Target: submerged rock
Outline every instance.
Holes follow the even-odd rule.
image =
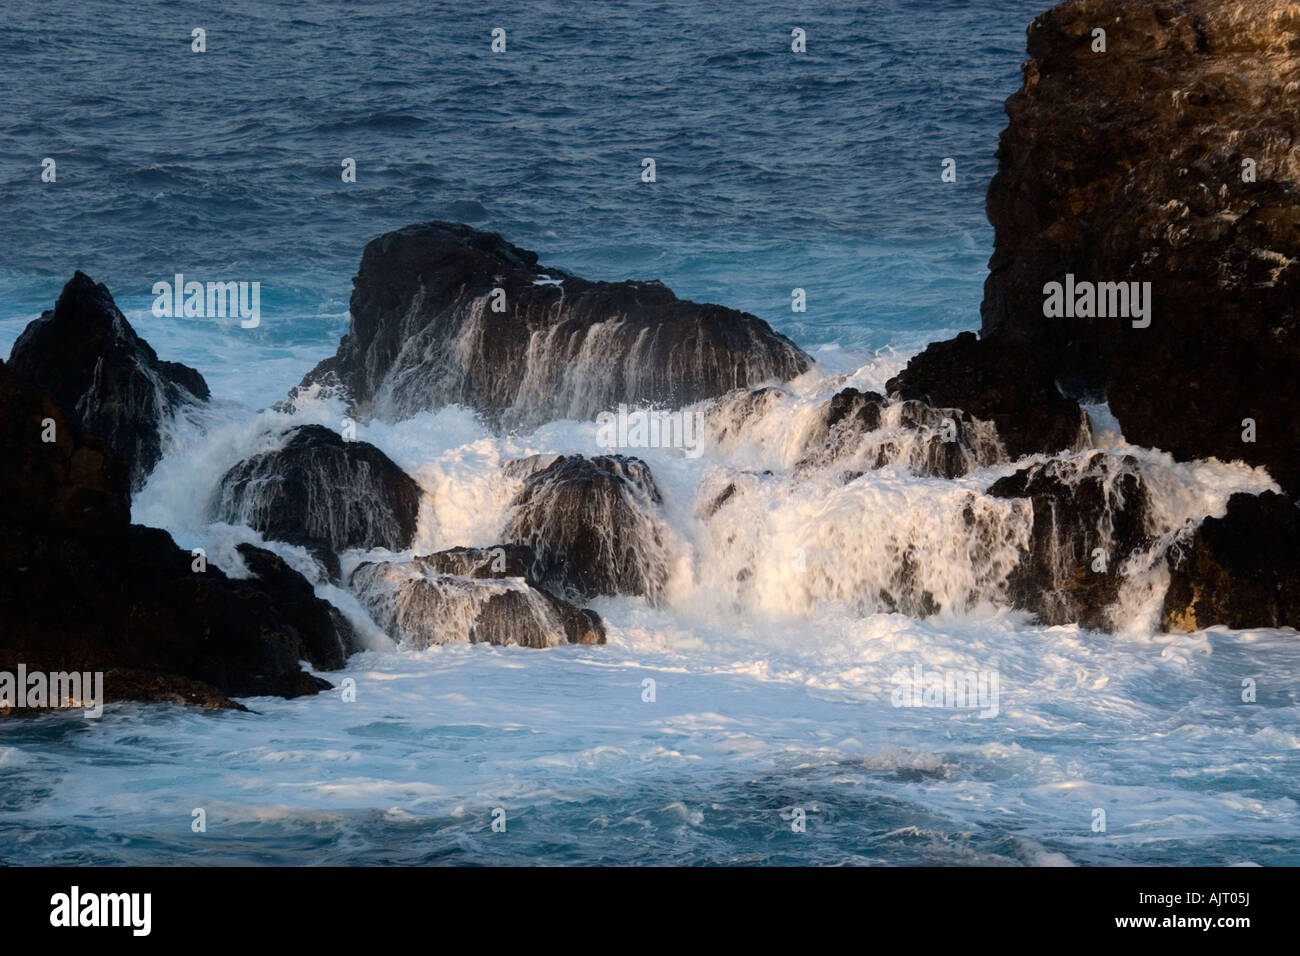
[[[410,546],[416,531],[421,494],[418,484],[376,447],[364,442],[348,441],[332,430],[315,424],[291,428],[282,447],[244,460],[222,475],[210,509],[214,520],[247,525],[274,539],[309,546],[319,542],[336,554],[347,549],[381,547],[399,552]]]
[[[1129,442],[1167,450],[1180,460],[1211,457],[1263,465],[1293,497],[1300,492],[1300,376],[1300,154],[1294,146],[1300,115],[1294,87],[1300,74],[1300,8],[1288,0],[1187,0],[1160,4],[1139,0],[1067,0],[1030,24],[1023,86],[1005,104],[1010,123],[1003,133],[987,204],[996,239],[982,309],[984,338],[1039,355],[1051,374],[1078,391],[1105,395]],[[1069,276],[1081,283],[1151,283],[1148,316],[1044,317],[1045,286]],[[1105,28],[1105,53],[1093,52],[1093,30]]]
[[[1012,606],[1033,612],[1043,623],[1051,625],[1077,623],[1091,629],[1110,630],[1117,625],[1108,615],[1119,598],[1125,562],[1136,552],[1143,553],[1154,543],[1150,528],[1151,497],[1136,459],[1096,453],[1082,460],[1053,460],[1027,467],[997,481],[985,492],[995,498],[1027,498],[1032,504],[1032,530],[1028,547],[1007,580],[1006,591]]]
[[[267,552],[247,548],[244,558],[258,578],[234,580],[212,565],[198,572],[192,554],[177,547],[166,532],[129,524],[130,491],[128,466],[107,445],[76,427],[53,400],[0,364],[0,452],[7,466],[0,470],[0,577],[7,583],[0,593],[0,670],[103,671],[105,699],[168,700],[212,706],[235,706],[230,697],[266,695],[295,696],[314,693],[330,685],[300,670],[301,659],[323,669],[341,665],[341,649],[351,647],[350,632],[302,578]],[[51,419],[54,442],[41,441]]]
[[[417,648],[456,642],[483,643],[541,648],[570,644],[605,644],[604,624],[594,611],[581,609],[548,593],[532,576],[533,556],[530,550],[513,544],[481,549],[459,548],[417,557],[408,562],[362,563],[350,576],[350,586],[381,627],[401,642]]]
[[[834,471],[814,481],[782,474],[711,469],[696,491],[695,512],[698,523],[693,541],[698,594],[740,616],[765,611],[811,613],[829,603],[857,616],[895,612],[922,619],[935,614],[962,615],[981,605],[1005,603],[1004,583],[1028,547],[1030,520],[1029,502],[996,500],[966,488],[941,483],[888,480],[841,483]]]
[[[796,473],[833,467],[848,468],[853,476],[863,474],[853,469],[876,469],[892,465],[903,466],[916,474],[948,478],[961,477],[972,470],[1007,460],[993,425],[956,408],[936,408],[919,401],[890,401],[880,394],[848,388],[837,393],[825,405],[824,424],[796,467]]]
[[[454,223],[430,222],[387,233],[366,245],[351,298],[351,325],[337,352],[307,375],[299,389],[317,385],[341,390],[359,410],[386,420],[399,420],[428,409],[456,403],[475,409],[497,424],[528,426],[559,418],[587,419],[620,403],[677,407],[773,379],[790,380],[812,364],[803,352],[758,317],[723,307],[683,301],[659,282],[592,282],[538,264],[537,255],[508,243],[499,236]]]
[[[529,474],[515,500],[504,538],[507,542],[526,545],[534,552],[533,576],[547,588],[576,600],[602,595],[643,595],[653,603],[661,599],[668,579],[667,529],[657,515],[662,499],[648,466],[642,460],[618,455],[589,458],[574,455],[558,457],[547,466]]]
[[[163,453],[160,429],[181,406],[207,400],[210,391],[200,373],[184,365],[160,360],[147,342],[138,336],[116,306],[107,288],[78,271],[63,289],[53,310],[32,321],[15,342],[9,360],[10,369],[53,397],[69,420],[104,442],[128,463],[132,490],[139,489]]]
[[[1242,628],[1287,626],[1300,629],[1300,509],[1285,496],[1270,492],[1261,495],[1233,494],[1229,499],[1224,517],[1208,517],[1189,535],[1175,542],[1169,549],[1170,584],[1163,604],[1162,625],[1166,630],[1195,630],[1215,625]]]

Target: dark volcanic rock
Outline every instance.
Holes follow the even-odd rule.
[[[1032,504],[1032,529],[1029,549],[1008,578],[1007,592],[1013,606],[1034,612],[1043,623],[1052,625],[1076,622],[1085,627],[1106,631],[1116,626],[1107,613],[1119,596],[1124,562],[1136,551],[1144,552],[1154,541],[1149,530],[1150,496],[1135,459],[1097,453],[1081,460],[1054,460],[1026,467],[994,483],[986,493],[993,497],[1029,499]]]
[[[534,554],[529,547],[513,544],[508,544],[487,548],[458,547],[416,558],[434,573],[480,579],[507,578],[525,578],[530,585],[539,585],[533,576]]]
[[[1300,492],[1300,376],[1300,152],[1295,145],[1300,122],[1300,9],[1288,0],[1176,0],[1071,0],[1054,7],[1030,24],[1023,86],[1005,105],[1011,123],[1001,136],[998,171],[990,186],[987,205],[996,240],[982,308],[984,336],[1028,349],[1050,363],[1052,374],[1093,391],[1104,391],[1128,441],[1168,450],[1180,459],[1211,457],[1263,465],[1294,496]],[[1044,285],[1069,275],[1088,282],[1150,282],[1153,302],[1150,327],[1136,329],[1128,318],[1044,318]],[[1105,28],[1107,52],[1092,52],[1092,30]],[[1243,419],[1256,421],[1257,441],[1243,442]]]
[[[314,640],[308,641],[276,599],[281,596],[252,581],[233,580],[211,565],[202,573],[193,572],[191,554],[176,547],[167,532],[131,525],[115,538],[94,540],[22,526],[6,528],[0,564],[17,587],[0,602],[6,625],[0,644],[5,670],[23,662],[30,669],[96,671],[115,669],[150,676],[163,687],[174,677],[207,685],[213,697],[275,695],[291,697],[315,692],[330,685],[299,670],[299,660],[312,657]],[[105,679],[105,696],[120,700],[124,691]]]
[[[1032,348],[981,338],[967,332],[952,340],[932,344],[911,360],[905,370],[885,385],[892,397],[921,401],[934,408],[961,409],[976,418],[994,423],[1000,440],[1012,460],[1037,452],[1050,453],[1080,448],[1086,436],[1086,417],[1075,401],[1063,395],[1057,385],[1055,370],[1046,365]]]
[[[7,583],[0,593],[0,669],[14,671],[20,662],[31,671],[103,671],[106,699],[175,700],[211,706],[232,706],[230,696],[311,694],[330,685],[300,670],[302,658],[323,669],[341,664],[338,649],[351,641],[305,581],[269,554],[251,548],[244,557],[263,579],[234,580],[213,566],[196,573],[191,554],[176,547],[167,532],[129,524],[129,485],[126,464],[105,445],[67,420],[55,401],[0,364],[0,449],[7,466],[0,470],[0,577]],[[54,419],[54,443],[41,441],[44,418]]]
[[[338,433],[317,424],[292,428],[282,448],[258,454],[237,464],[221,477],[211,508],[215,520],[248,525],[272,539],[307,545],[320,541],[335,553],[348,549],[382,547],[399,552],[409,546],[416,531],[421,494],[418,484],[380,450],[369,443],[344,440]]]
[[[415,647],[458,642],[485,643],[541,648],[569,644],[604,644],[604,624],[595,612],[575,606],[552,595],[532,577],[533,555],[530,549],[512,544],[482,549],[458,548],[418,557],[409,562],[362,563],[351,575],[350,586],[380,625],[397,640]]]
[[[139,489],[161,456],[160,425],[182,405],[209,398],[208,388],[200,373],[186,366],[160,360],[147,342],[138,336],[116,306],[107,288],[78,271],[63,289],[54,308],[29,324],[14,344],[9,361],[11,371],[26,378],[57,401],[67,417],[81,429],[102,440],[128,463],[132,489]]]
[[[275,540],[302,548],[316,563],[323,577],[330,582],[338,583],[341,579],[341,564],[339,556],[331,547],[327,540],[301,533],[287,531],[281,535],[271,536]]]
[[[353,627],[334,606],[317,598],[310,583],[275,553],[248,544],[241,544],[236,547],[249,572],[255,576],[261,590],[268,594],[278,612],[300,635],[303,649],[302,656],[318,669],[331,670],[342,668],[348,656],[361,648]]]
[[[918,400],[890,401],[880,394],[848,388],[837,393],[825,405],[825,430],[819,432],[796,466],[796,473],[812,469],[821,470],[833,465],[872,469],[895,465],[905,466],[915,474],[951,478],[959,477],[973,470],[1007,460],[993,426],[958,408],[936,408]]]
[[[526,545],[535,552],[533,576],[547,588],[574,599],[617,594],[644,595],[654,603],[662,596],[668,576],[665,542],[667,531],[656,515],[661,499],[648,466],[639,459],[616,455],[595,457],[563,456],[529,476],[513,504],[513,512],[504,536],[507,542]]]
[[[58,403],[15,375],[8,363],[0,363],[0,474],[1,523],[19,522],[55,533],[68,533],[91,538],[113,537],[120,534],[130,521],[130,485],[126,463],[100,440],[82,432],[68,421]],[[46,421],[52,423],[54,442],[45,443]]]
[[[366,245],[350,302],[351,326],[337,353],[308,374],[300,388],[316,383],[341,388],[362,413],[393,421],[445,404],[463,404],[504,425],[527,425],[564,417],[587,419],[620,403],[680,406],[770,379],[790,379],[810,367],[808,356],[757,317],[718,306],[682,301],[660,282],[591,282],[538,264],[537,256],[498,237],[460,224],[430,222],[382,235]],[[504,311],[494,311],[494,289],[504,290]]]
[[[860,431],[874,431],[882,426],[882,411],[887,401],[885,397],[875,392],[862,392],[853,388],[846,388],[835,394],[828,402],[825,411],[826,428],[831,429],[844,423],[852,423]]]
[[[1169,550],[1170,585],[1163,605],[1162,626],[1167,630],[1194,630],[1220,624],[1235,628],[1287,626],[1300,629],[1300,509],[1283,495],[1268,493],[1260,495],[1235,494],[1229,499],[1225,516],[1206,518],[1187,539],[1176,542]]]

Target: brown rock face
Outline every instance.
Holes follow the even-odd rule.
[[[1042,354],[1062,387],[1077,394],[1106,395],[1129,440],[1167,450],[1180,459],[1211,457],[1261,464],[1293,495],[1300,491],[1300,418],[1296,415],[1300,331],[1300,5],[1278,0],[1179,0],[1068,0],[1030,24],[1023,87],[1006,102],[1010,124],[1001,137],[998,172],[990,186],[987,212],[997,234],[982,309],[982,337]],[[1069,274],[1078,282],[1151,282],[1150,326],[1134,327],[1131,317],[1045,318],[1044,286]],[[1255,421],[1256,442],[1243,441],[1243,419]],[[1106,52],[1094,52],[1096,29],[1105,30]]]
[[[1162,624],[1166,630],[1193,630],[1217,624],[1238,628],[1300,626],[1300,508],[1280,494],[1267,493],[1257,496],[1238,494],[1230,497],[1224,517],[1207,519],[1186,538],[1175,543],[1169,552],[1170,584],[1163,607]]]
[[[918,400],[936,407],[955,407],[995,424],[998,437],[1013,460],[1037,452],[1054,453],[1081,447],[1087,436],[1086,417],[1075,401],[1063,395],[1058,387],[1056,371],[1045,359],[1042,350],[1032,345],[976,338],[974,334],[966,331],[949,341],[933,343],[912,359],[905,370],[886,384],[891,395],[907,400]]]
[[[1034,612],[1042,623],[1055,625],[1076,622],[1087,628],[1111,630],[1110,609],[1116,604],[1121,588],[1121,563],[1136,551],[1144,551],[1152,544],[1149,532],[1150,494],[1135,460],[1098,453],[1083,462],[1056,460],[1029,466],[996,481],[986,493],[997,498],[1026,498],[1032,503],[1033,525],[1028,549],[1008,579],[1008,596],[1014,606]],[[1096,561],[1099,554],[1106,560],[1101,565]]]
[[[662,500],[650,469],[642,460],[619,455],[588,457],[563,455],[527,477],[516,499],[504,536],[508,543],[527,546],[536,554],[531,571],[541,586],[574,602],[601,595],[633,594],[645,596],[652,604],[661,600],[669,573],[658,510]]]
[[[416,531],[421,492],[419,485],[379,449],[365,442],[344,440],[337,431],[317,425],[293,427],[282,447],[241,461],[222,476],[212,502],[212,514],[217,520],[249,525],[273,539],[320,546],[337,553],[350,548],[382,547],[397,551],[409,546]]]
[[[507,544],[488,548],[453,548],[400,563],[362,563],[352,574],[349,584],[389,634],[406,644],[418,648],[459,641],[542,648],[566,644],[605,644],[605,626],[596,612],[580,608],[546,591],[533,574],[534,554],[528,547]]]

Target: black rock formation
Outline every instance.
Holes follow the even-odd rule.
[[[245,547],[244,558],[256,578],[234,580],[210,564],[204,571],[191,553],[177,548],[167,532],[129,524],[130,498],[128,465],[108,447],[67,420],[58,403],[0,364],[0,453],[7,466],[0,470],[0,578],[6,582],[0,593],[0,670],[103,671],[105,698],[167,700],[213,706],[236,706],[228,698],[263,695],[295,696],[314,693],[330,685],[300,670],[301,659],[320,669],[338,667],[352,643],[351,631],[298,575],[269,553]]]
[[[336,554],[348,549],[382,547],[396,551],[409,547],[416,531],[421,495],[419,485],[377,448],[365,442],[348,441],[334,431],[316,424],[291,428],[282,447],[253,456],[232,467],[221,478],[210,509],[215,520],[248,525],[269,538],[304,545],[322,544]]]
[[[838,467],[874,469],[894,465],[904,466],[915,474],[949,478],[960,477],[977,468],[1007,460],[994,427],[959,408],[936,408],[917,400],[890,401],[878,393],[848,388],[836,393],[824,406],[824,426],[796,466],[796,473]]]
[[[792,378],[810,367],[809,357],[758,317],[719,306],[683,301],[658,281],[591,282],[538,264],[537,255],[508,243],[499,236],[454,223],[433,222],[410,226],[378,237],[366,245],[350,302],[351,326],[337,353],[308,374],[299,388],[317,384],[340,389],[361,413],[396,421],[428,409],[456,402],[474,409],[503,426],[532,425],[558,418],[588,419],[621,403],[679,406],[771,380]]]
[[[342,668],[350,654],[361,649],[352,625],[334,606],[317,598],[310,583],[275,553],[249,544],[239,544],[237,549],[247,569],[256,579],[261,590],[267,593],[285,621],[299,633],[303,647],[302,656],[319,670],[333,670]]]
[[[639,459],[618,455],[594,457],[562,456],[528,476],[515,500],[503,540],[528,546],[535,553],[533,577],[545,587],[576,601],[601,595],[642,595],[654,603],[661,597],[667,582],[666,529],[656,515],[662,500],[648,466]]]
[[[53,310],[32,321],[15,342],[9,360],[10,369],[56,399],[67,418],[82,430],[101,439],[128,463],[132,490],[139,489],[162,454],[160,426],[183,405],[206,400],[210,392],[200,373],[184,365],[160,360],[147,342],[138,336],[116,306],[107,288],[78,271],[65,286]]]
[[[1109,631],[1117,625],[1107,616],[1119,597],[1125,563],[1135,551],[1144,553],[1154,541],[1149,529],[1150,497],[1136,459],[1096,453],[1083,460],[1055,460],[1029,466],[995,482],[986,493],[993,497],[1029,499],[1032,506],[1032,528],[1029,547],[1007,580],[1007,594],[1013,606],[1034,612],[1042,623],[1053,625],[1077,622],[1084,627]]]
[[[960,409],[981,420],[992,422],[1009,457],[1014,460],[1033,453],[1053,453],[1080,448],[1087,436],[1087,418],[1076,402],[1059,391],[1055,369],[1043,362],[1034,349],[978,338],[968,331],[952,340],[934,343],[910,361],[905,370],[885,384],[892,397],[923,402],[934,408]]]

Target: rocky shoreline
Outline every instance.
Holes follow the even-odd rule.
[[[1226,6],[1195,0],[1159,7],[1127,0],[1068,0],[1031,23],[1023,88],[1010,98],[987,209],[996,233],[979,331],[929,345],[878,393],[844,388],[824,403],[794,471],[824,473],[899,465],[935,480],[954,480],[994,465],[1010,468],[981,497],[1023,503],[1029,531],[1005,583],[1005,602],[1042,622],[1111,631],[1126,562],[1149,552],[1170,571],[1159,619],[1166,630],[1300,626],[1300,430],[1295,369],[1300,363],[1300,174],[1290,145],[1300,114],[1280,93],[1300,67],[1300,35],[1290,7],[1266,0]],[[302,669],[337,671],[360,646],[355,624],[271,550],[240,544],[238,575],[179,548],[165,531],[131,524],[131,500],[163,455],[165,423],[202,407],[210,393],[199,371],[160,358],[119,312],[108,289],[77,271],[51,310],[30,324],[0,368],[0,439],[5,457],[0,573],[11,585],[0,598],[0,669],[104,671],[106,699],[168,701],[229,709],[239,697],[313,695],[331,686]],[[353,287],[349,333],[280,406],[288,411],[306,395],[337,395],[356,419],[395,422],[451,403],[467,406],[495,430],[526,429],[561,417],[588,420],[618,405],[698,406],[732,429],[783,399],[783,386],[812,368],[810,357],[755,315],[679,299],[659,282],[592,282],[540,264],[537,254],[460,223],[412,224],[367,243]],[[453,640],[542,647],[605,643],[605,623],[585,603],[612,594],[663,602],[669,574],[660,490],[646,462],[625,455],[569,455],[505,466],[522,483],[497,545],[343,565],[343,552],[379,548],[398,554],[414,547],[424,492],[382,449],[319,425],[298,425],[215,479],[208,514],[312,553],[325,581],[348,590],[388,635],[417,648]],[[1171,530],[1157,527],[1150,478],[1134,459],[1095,448],[1086,406],[1105,402],[1132,444],[1165,450],[1179,462],[1215,458],[1264,468],[1280,490],[1230,497],[1225,512]],[[1069,275],[1100,283],[1151,283],[1150,316],[1047,317],[1044,290]],[[931,594],[909,592],[915,569],[900,563],[898,593],[858,596],[878,607],[924,617],[944,610]],[[734,482],[714,497],[698,520],[708,523],[739,494]],[[1096,28],[1106,29],[1106,53],[1093,50]]]

